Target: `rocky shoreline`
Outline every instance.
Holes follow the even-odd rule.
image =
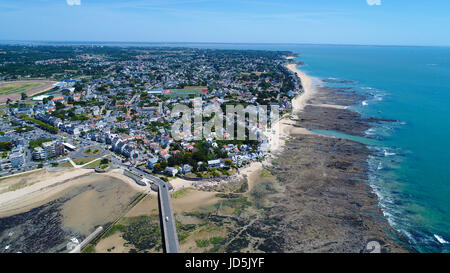
[[[363,133],[371,127],[373,123],[388,122],[396,122],[396,120],[374,117],[364,118],[358,113],[345,108],[347,107],[359,103],[364,100],[368,99],[369,95],[363,95],[355,92],[348,88],[316,87],[317,91],[314,97],[310,100],[299,118],[297,126],[298,126],[308,129],[314,129],[336,131],[351,135],[357,136],[368,137]],[[329,106],[324,108],[322,105]]]
[[[402,243],[403,239],[386,221],[378,204],[377,196],[366,182],[368,178],[368,167],[367,160],[371,152],[364,144],[350,140],[328,137],[315,134],[293,134],[287,142],[282,153],[266,169],[276,177],[276,183],[270,186],[270,191],[264,197],[271,206],[266,208],[260,217],[243,233],[250,237],[264,239],[255,249],[266,252],[350,252],[355,253],[376,251],[385,252],[410,252]],[[356,136],[362,136],[365,130],[371,127],[370,122],[385,121],[375,118],[362,118],[360,114],[344,108],[333,107],[333,105],[349,106],[360,102],[366,98],[346,88],[318,87],[315,95],[300,114],[295,126],[311,129],[333,130]],[[316,105],[331,105],[326,107]]]
[[[67,252],[67,245],[73,237],[80,241],[90,234],[98,226],[107,224],[113,221],[123,213],[130,203],[137,195],[137,191],[117,178],[90,173],[72,179],[77,180],[83,179],[83,183],[76,184],[57,194],[51,196],[51,201],[28,211],[0,218],[0,253],[13,253],[17,252],[28,253],[56,253]]]

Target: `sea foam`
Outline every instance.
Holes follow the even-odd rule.
[[[434,234],[434,236],[439,243],[444,244],[448,244],[449,242],[445,240],[440,236],[436,234]]]

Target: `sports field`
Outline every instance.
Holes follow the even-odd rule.
[[[207,87],[199,86],[197,87],[188,87],[181,89],[167,89],[163,91],[163,94],[166,96],[182,96],[195,95],[199,95],[207,93]]]
[[[56,82],[43,80],[32,80],[28,81],[22,81],[4,82],[0,82],[0,102],[5,102],[9,97],[12,101],[21,99],[21,93],[25,93],[29,96],[45,91],[53,87]]]

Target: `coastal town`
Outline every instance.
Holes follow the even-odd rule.
[[[43,78],[54,82],[53,86],[44,92],[30,93],[23,92],[18,99],[4,98],[0,127],[1,168],[0,175],[4,176],[41,168],[60,168],[77,166],[94,167],[104,171],[114,164],[121,166],[131,166],[160,176],[164,180],[175,175],[191,178],[209,178],[229,175],[252,162],[261,161],[270,151],[268,140],[264,133],[265,129],[245,121],[246,132],[256,132],[257,140],[216,137],[226,132],[217,132],[195,140],[191,136],[175,140],[172,135],[172,126],[176,120],[172,114],[173,107],[181,103],[190,107],[199,100],[203,111],[220,108],[224,110],[227,105],[262,105],[277,106],[281,115],[289,114],[292,109],[291,101],[301,90],[301,84],[295,73],[286,68],[288,52],[221,50],[178,48],[159,48],[81,47],[32,47],[6,46],[0,50],[0,80],[6,83]]]
[[[21,255],[7,255],[15,253],[64,253],[66,257],[127,253],[119,256],[143,259],[144,264],[180,273],[188,270],[209,272],[276,271],[282,268],[305,268],[295,254],[312,253],[359,253],[357,260],[366,253],[450,253],[450,187],[448,142],[450,71],[449,1],[408,1],[361,0],[357,1],[256,1],[190,0],[154,1],[47,0],[31,1],[1,0],[0,5],[0,88],[0,253],[15,268],[23,264]],[[118,264],[117,255],[100,255],[114,259],[113,263],[96,262],[102,267]],[[321,264],[309,259],[313,267]]]
[[[366,118],[346,108],[366,100],[370,97],[351,89],[352,82],[312,78],[297,68],[303,64],[294,52],[282,51],[202,49],[185,47],[75,46],[37,45],[33,46],[4,45],[0,49],[0,148],[2,153],[0,176],[0,243],[2,252],[140,253],[215,252],[287,252],[291,251],[348,252],[368,251],[366,242],[375,236],[380,239],[382,251],[406,251],[380,228],[379,218],[382,212],[370,213],[378,200],[365,183],[368,173],[366,160],[373,152],[361,143],[316,133],[324,129],[361,137],[375,123],[390,122],[376,117]],[[355,209],[362,222],[355,222],[353,216]],[[392,231],[385,220],[381,226]],[[311,233],[321,239],[311,241]],[[330,235],[329,229],[340,230]],[[322,86],[329,82],[338,86]]]

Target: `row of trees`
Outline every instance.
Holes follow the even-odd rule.
[[[42,121],[32,118],[26,115],[22,115],[21,118],[25,119],[34,123],[43,129],[44,129],[54,134],[57,134],[59,130],[55,127]]]

